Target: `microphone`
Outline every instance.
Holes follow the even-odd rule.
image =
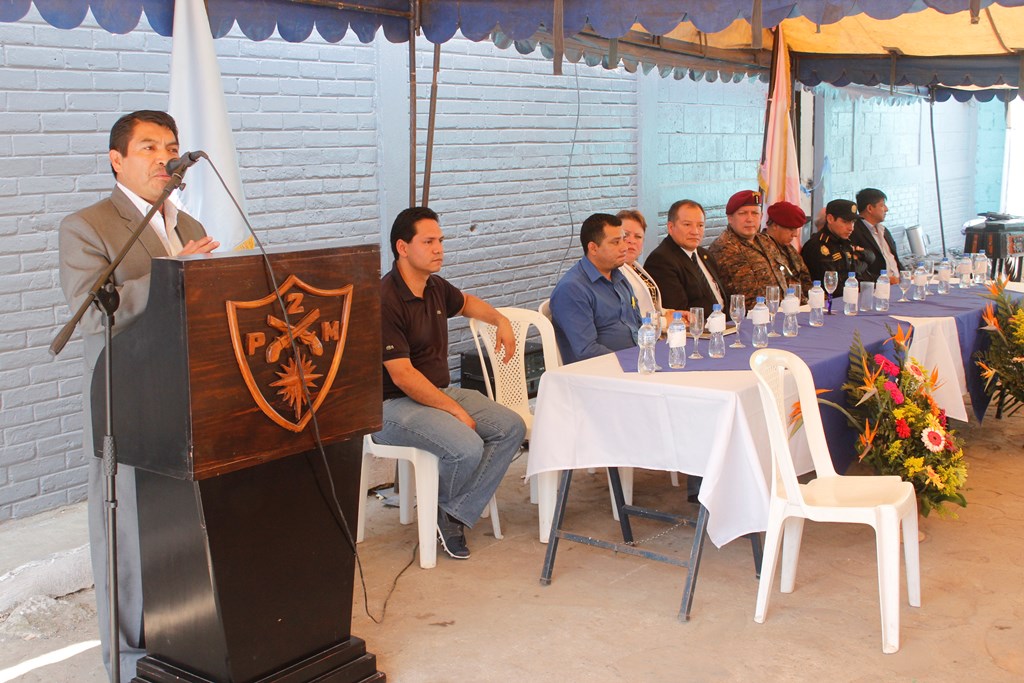
[[[183,154],[178,158],[170,160],[166,163],[166,169],[171,176],[180,172],[183,174],[185,170],[190,167],[202,158],[208,159],[207,154],[201,150],[191,152],[187,152]]]

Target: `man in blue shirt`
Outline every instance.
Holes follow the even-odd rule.
[[[641,323],[635,299],[629,282],[618,269],[625,262],[627,251],[620,220],[613,215],[598,213],[590,216],[582,224],[580,238],[585,256],[565,274],[556,286],[551,296],[550,306],[557,342],[564,363],[570,363],[605,354],[635,345],[637,332]]]

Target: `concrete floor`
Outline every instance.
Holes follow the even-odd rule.
[[[922,608],[901,607],[901,652],[882,655],[873,539],[870,527],[807,524],[795,593],[773,595],[765,625],[752,621],[756,589],[749,543],[739,540],[722,549],[706,546],[690,623],[677,621],[683,574],[680,568],[569,543],[561,544],[551,586],[541,587],[538,581],[546,547],[537,541],[535,508],[528,503],[528,489],[519,479],[526,465],[517,461],[498,494],[505,539],[495,540],[485,519],[468,535],[473,558],[460,562],[440,555],[436,569],[422,571],[416,562],[400,576],[381,625],[365,615],[357,582],[353,633],[364,638],[391,682],[440,683],[451,681],[745,681],[749,680],[906,681],[1024,681],[1024,539],[1024,411],[1013,418],[965,426],[970,470],[968,505],[955,520],[930,517],[922,522]],[[13,679],[4,678],[5,667],[96,635],[89,590],[59,600],[38,603],[27,617],[17,611],[0,626],[0,682],[99,683],[105,679],[97,648]],[[361,555],[372,614],[379,620],[384,599],[396,576],[411,559],[417,530],[397,524],[397,512],[372,501]],[[589,475],[578,473],[566,520],[569,527],[613,540],[618,530],[610,515],[604,474]],[[636,503],[668,509],[682,510],[680,490],[670,487],[666,473],[636,473]],[[693,531],[675,530],[656,540],[656,547],[685,554]],[[638,522],[638,539],[665,530],[660,524]]]

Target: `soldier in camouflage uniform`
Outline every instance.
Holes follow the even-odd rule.
[[[709,251],[716,261],[720,275],[728,291],[733,294],[744,294],[747,310],[754,306],[757,296],[765,296],[767,286],[777,285],[783,293],[787,286],[784,265],[772,257],[778,252],[772,246],[770,237],[759,232],[761,217],[761,197],[759,193],[747,190],[736,193],[730,198],[726,208],[728,227],[709,247]]]
[[[856,204],[848,200],[832,200],[826,207],[826,225],[822,230],[816,233],[804,244],[801,253],[813,279],[822,280],[826,271],[838,271],[840,284],[844,281],[849,272],[855,272],[859,278],[868,270],[868,262],[872,255],[854,246],[849,240],[854,228],[854,223],[858,217]]]
[[[799,237],[799,233],[808,220],[806,215],[800,207],[789,202],[782,201],[772,204],[767,211],[768,216],[765,233],[771,238],[770,245],[773,250],[768,252],[775,262],[781,264],[785,271],[788,284],[799,283],[801,287],[801,302],[807,302],[807,294],[812,285],[812,281],[809,271],[800,254],[792,244],[792,240]]]

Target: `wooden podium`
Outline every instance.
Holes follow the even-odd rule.
[[[113,338],[114,424],[120,463],[136,467],[147,656],[138,663],[139,683],[327,682],[385,681],[362,641],[350,633],[362,435],[381,426],[380,259],[378,247],[274,250],[269,256],[278,284],[276,295],[261,254],[154,259],[147,311]],[[103,433],[102,368],[97,369],[93,390],[95,434]],[[316,419],[314,423],[299,384],[308,386]],[[317,427],[325,450],[322,456],[313,438]],[[298,359],[288,339],[289,325],[298,350]]]

